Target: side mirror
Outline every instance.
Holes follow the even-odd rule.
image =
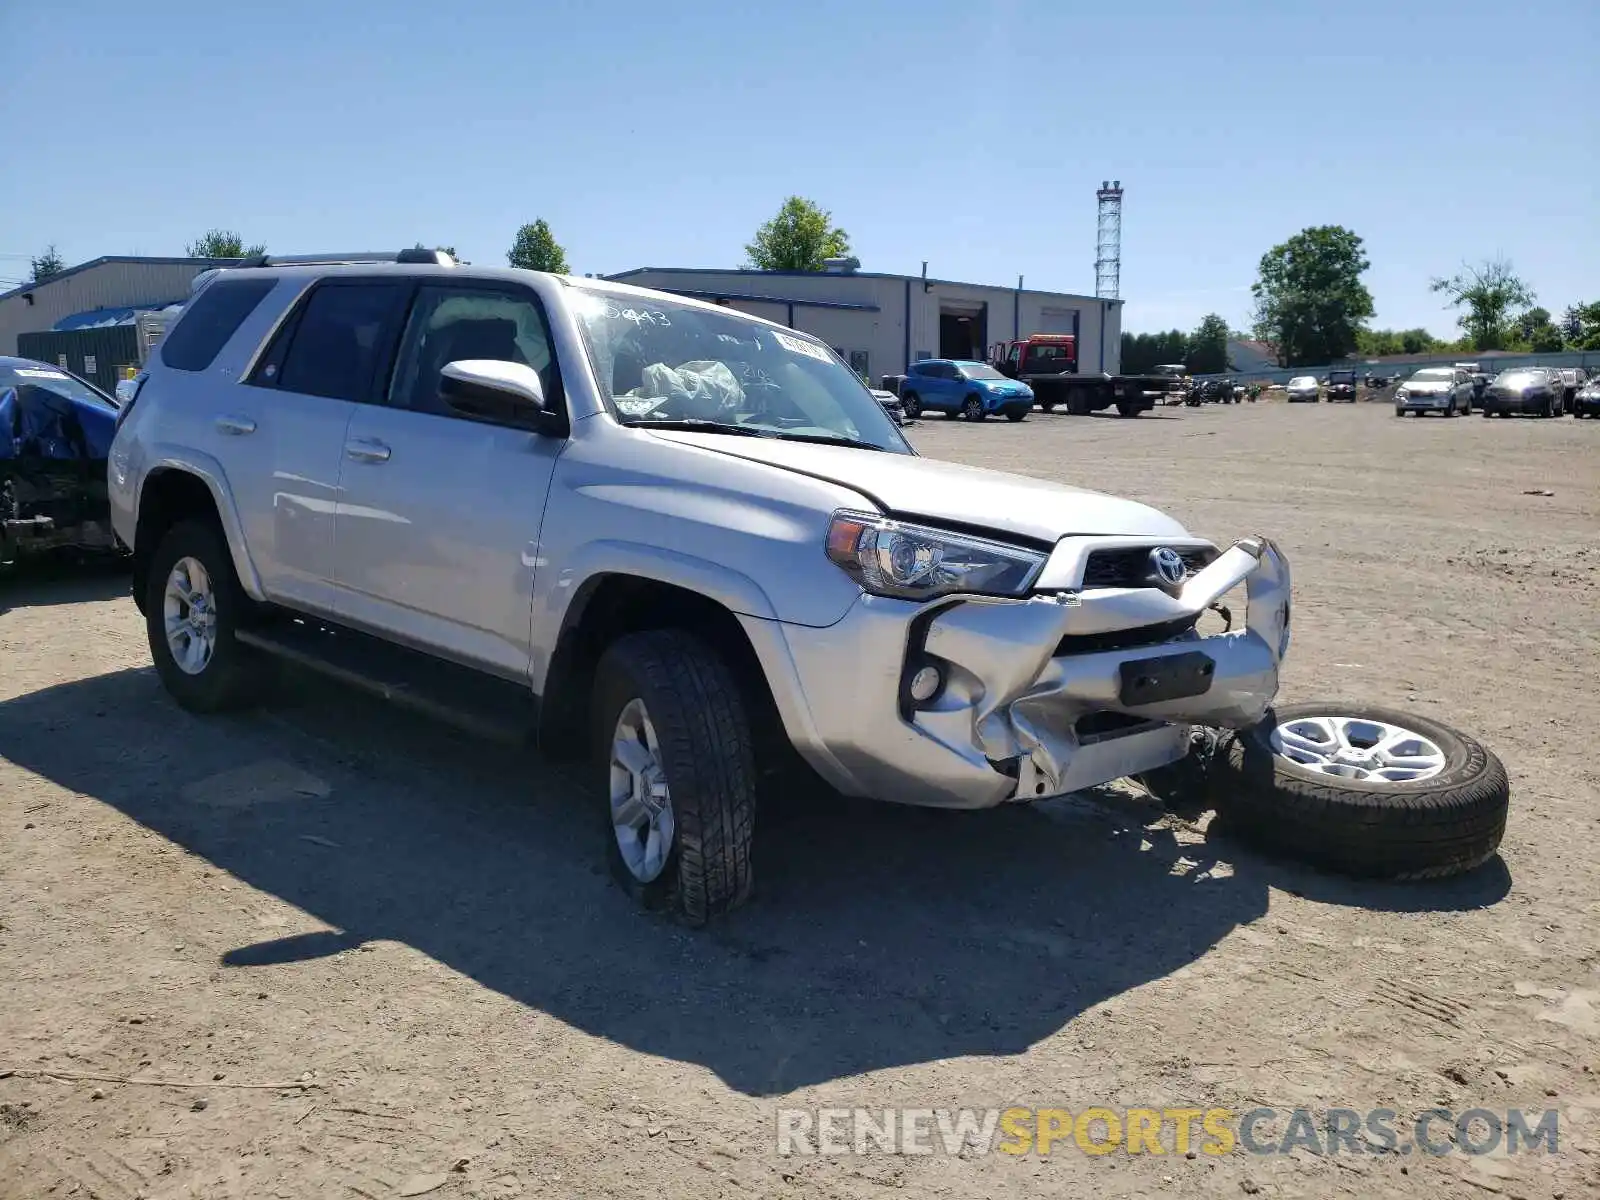
[[[509,425],[549,434],[564,432],[559,416],[547,411],[541,378],[533,368],[524,364],[497,360],[476,359],[451,361],[441,369],[440,394],[450,408],[467,417]]]

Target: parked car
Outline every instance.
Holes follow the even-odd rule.
[[[1559,376],[1551,369],[1540,367],[1519,367],[1500,372],[1486,389],[1483,402],[1484,416],[1508,416],[1517,413],[1546,417],[1560,416],[1562,409],[1562,384]]]
[[[907,421],[902,402],[895,392],[883,389],[868,389],[873,396],[896,425],[904,425]]]
[[[22,556],[64,549],[109,552],[116,550],[107,501],[106,482],[107,456],[118,412],[117,403],[93,384],[52,364],[23,358],[0,357],[0,566],[10,565]]]
[[[1600,417],[1600,376],[1588,380],[1578,391],[1573,402],[1573,413],[1576,418],[1591,417]]]
[[[1581,367],[1570,367],[1557,369],[1563,392],[1563,412],[1573,410],[1577,394],[1588,382],[1587,372]]]
[[[1318,402],[1320,398],[1320,386],[1315,376],[1301,376],[1291,378],[1286,386],[1287,398],[1289,403],[1306,402]]]
[[[1429,412],[1435,412],[1447,417],[1472,413],[1473,387],[1469,374],[1459,368],[1433,367],[1420,369],[1397,388],[1394,395],[1395,415],[1399,417],[1411,413],[1419,417]]]
[[[1251,536],[1222,549],[1149,506],[1090,491],[919,457],[861,382],[822,340],[730,309],[605,281],[457,265],[442,251],[229,268],[203,284],[150,361],[146,383],[120,415],[107,474],[115,530],[133,550],[134,589],[158,677],[180,706],[203,714],[251,703],[274,660],[287,659],[482,731],[536,739],[554,755],[593,753],[593,797],[614,874],[640,900],[699,924],[749,895],[757,790],[799,761],[845,794],[948,808],[978,808],[1066,793],[1183,760],[1195,725],[1253,729],[1270,709],[1289,638],[1290,568],[1270,538]],[[1265,776],[1252,756],[1229,793],[1294,784],[1325,810],[1341,778],[1269,751]],[[1408,790],[1404,831],[1361,839],[1390,871],[1417,869],[1414,807],[1437,788],[1478,787],[1458,772]],[[1239,629],[1202,637],[1195,620],[1241,584],[1249,601]],[[1444,851],[1466,866],[1456,823]]]
[[[900,396],[906,415],[914,419],[924,410],[942,411],[946,416],[960,416],[970,421],[980,421],[993,414],[1001,414],[1011,421],[1022,421],[1034,407],[1034,393],[1028,384],[1009,378],[993,366],[978,361],[934,359],[913,363],[901,388]]]
[[[1329,373],[1328,392],[1329,402],[1338,402],[1355,403],[1357,394],[1357,373],[1353,370],[1336,370]]]

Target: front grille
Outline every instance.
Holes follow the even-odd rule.
[[[1127,549],[1099,550],[1090,553],[1086,562],[1082,587],[1086,589],[1105,588],[1136,588],[1148,586],[1151,546]],[[1216,553],[1210,549],[1195,548],[1178,551],[1190,573],[1200,570],[1214,560]]]
[[[1090,634],[1066,635],[1061,638],[1052,654],[1056,657],[1142,648],[1173,640],[1193,631],[1198,621],[1198,615],[1189,615],[1168,621],[1129,629]]]

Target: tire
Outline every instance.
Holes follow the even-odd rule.
[[[1026,419],[1028,413],[1025,411],[1009,411],[1005,413],[1006,419],[1012,422],[1020,422]]]
[[[259,654],[238,642],[234,636],[251,605],[238,581],[223,533],[213,521],[189,519],[170,527],[149,559],[143,581],[147,634],[154,666],[166,689],[181,707],[195,713],[210,713],[245,707],[259,696],[269,670]],[[169,581],[181,585],[186,581],[193,595],[204,597],[212,639],[210,653],[180,663],[166,629]],[[174,618],[196,613],[194,607],[174,601]],[[180,564],[189,563],[180,580],[176,575]],[[196,563],[205,581],[195,575]]]
[[[903,412],[906,419],[913,420],[920,418],[922,412],[920,398],[915,392],[905,393],[901,398]]]
[[[1044,401],[1040,400],[1039,405],[1043,412],[1048,413],[1053,412],[1056,407],[1056,401]]]
[[[1399,408],[1395,408],[1395,416],[1398,418],[1402,418],[1406,415],[1403,410]]]
[[[1453,419],[1458,415],[1454,401],[1452,399],[1448,404],[1444,415],[1446,419]]]
[[[596,777],[605,802],[600,811],[613,876],[645,907],[665,911],[696,927],[739,906],[751,894],[756,782],[754,742],[748,707],[732,670],[710,645],[683,630],[658,630],[624,636],[606,650],[597,666],[592,721],[598,759]],[[613,742],[626,709],[639,702],[657,741],[653,761],[666,785],[673,825],[663,861],[647,879],[628,864],[612,814]]]
[[[982,422],[987,415],[984,410],[982,401],[977,395],[970,395],[964,400],[961,411],[961,416],[966,420],[972,422]]]
[[[1125,419],[1133,419],[1138,417],[1142,409],[1132,402],[1125,402],[1117,404],[1117,410],[1120,416]]]
[[[1251,729],[1225,735],[1212,762],[1213,800],[1226,827],[1244,841],[1318,867],[1366,878],[1415,880],[1457,875],[1479,866],[1494,855],[1503,836],[1509,799],[1508,779],[1502,763],[1478,741],[1447,726],[1412,713],[1361,704],[1324,702],[1279,706]],[[1331,713],[1398,726],[1431,740],[1444,756],[1444,768],[1430,778],[1405,782],[1384,782],[1332,776],[1294,762],[1274,751],[1271,738],[1278,725]]]

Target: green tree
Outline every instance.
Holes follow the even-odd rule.
[[[1459,309],[1458,324],[1470,339],[1472,348],[1479,351],[1504,349],[1512,331],[1510,317],[1513,310],[1531,306],[1536,298],[1532,289],[1515,274],[1511,263],[1504,259],[1494,259],[1477,266],[1468,265],[1454,277],[1432,279],[1430,290],[1447,295],[1450,307]]]
[[[1583,340],[1584,335],[1583,316],[1583,306],[1577,305],[1569,305],[1564,311],[1559,327],[1565,340],[1575,345]]]
[[[1368,357],[1378,357],[1405,353],[1401,334],[1391,329],[1375,330],[1362,329],[1358,334],[1356,350],[1361,355]]]
[[[1257,337],[1275,346],[1281,366],[1292,366],[1325,363],[1345,356],[1357,348],[1358,334],[1374,311],[1372,297],[1360,278],[1370,265],[1361,238],[1342,226],[1309,227],[1268,251],[1260,260],[1258,281],[1251,287],[1255,302],[1254,327]]]
[[[1575,311],[1579,326],[1577,338],[1568,337],[1571,348],[1582,350],[1600,350],[1600,302],[1576,305],[1568,312]]]
[[[1228,347],[1229,332],[1226,320],[1215,312],[1204,317],[1189,340],[1189,351],[1185,361],[1192,374],[1218,374],[1229,370]]]
[[[1419,327],[1410,330],[1402,331],[1400,335],[1402,353],[1409,354],[1418,354],[1433,351],[1442,347],[1442,343],[1424,328]]]
[[[519,228],[514,243],[507,256],[510,266],[518,268],[566,275],[570,271],[564,249],[555,239],[546,221],[541,218]]]
[[[261,244],[245,246],[240,234],[234,231],[213,228],[200,238],[188,245],[186,251],[189,257],[200,258],[245,258],[265,253],[265,246]]]
[[[848,255],[851,247],[846,232],[832,224],[832,216],[810,200],[799,196],[790,196],[784,201],[777,214],[759,227],[753,239],[745,248],[750,265],[760,270],[821,271],[827,259]]]
[[[30,282],[38,283],[60,273],[65,269],[65,265],[54,244],[50,244],[42,254],[31,259],[30,268]]]
[[[1147,374],[1158,364],[1187,363],[1191,350],[1191,337],[1182,331],[1174,329],[1163,333],[1145,334],[1131,334],[1124,332],[1121,339],[1121,370],[1127,374]]]

